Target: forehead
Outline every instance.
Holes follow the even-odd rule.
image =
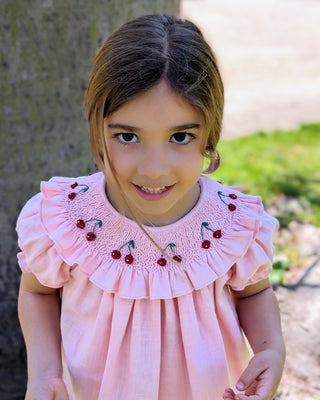
[[[157,127],[166,128],[193,123],[203,125],[202,115],[199,111],[171,89],[164,81],[163,81],[136,98],[128,102],[107,117],[109,123],[113,124],[120,123],[138,127],[144,129],[153,129]]]

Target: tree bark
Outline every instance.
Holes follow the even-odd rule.
[[[96,170],[89,147],[88,130],[84,109],[84,95],[95,53],[107,36],[125,21],[146,13],[159,13],[178,14],[180,0],[79,0],[34,0],[30,1],[12,0],[1,0],[0,9],[0,166],[0,228],[1,232],[0,253],[0,400],[23,399],[26,381],[24,345],[17,318],[16,305],[20,273],[16,258],[17,249],[15,229],[17,215],[27,200],[39,190],[39,181],[49,179],[52,175],[76,176]]]

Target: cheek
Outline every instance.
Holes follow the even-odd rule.
[[[123,154],[123,150],[122,152],[120,148],[119,150],[119,145],[118,145],[112,141],[107,141],[107,144],[110,161],[112,164],[116,172],[126,160],[126,159]]]
[[[120,157],[118,156],[122,154],[121,153],[116,151],[115,146],[111,143],[113,142],[107,141],[108,157],[107,162],[105,167],[106,169],[106,173],[109,179],[109,183],[115,183],[114,175],[120,176],[119,175],[119,167],[121,167],[122,163]]]
[[[135,156],[131,153],[127,152],[125,148],[120,149],[120,151],[112,152],[111,151],[110,158],[115,172],[117,176],[121,179],[122,177],[126,177],[130,175],[136,167],[136,166],[140,159],[137,160]]]
[[[176,161],[179,166],[181,170],[189,173],[192,175],[194,175],[198,173],[200,174],[203,168],[204,157],[203,157],[199,151],[192,151],[180,157],[177,157]]]

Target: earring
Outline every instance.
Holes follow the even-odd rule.
[[[205,174],[210,174],[214,172],[219,168],[220,164],[220,156],[217,150],[215,152],[215,156],[213,159],[211,156],[210,161],[210,163],[207,169],[203,170],[202,173]]]

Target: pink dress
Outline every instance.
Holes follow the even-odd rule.
[[[41,192],[29,200],[19,216],[17,227],[21,251],[18,255],[20,267],[24,273],[32,272],[42,284],[54,288],[62,288],[61,330],[64,376],[71,400],[221,400],[224,389],[234,385],[248,361],[248,352],[230,293],[230,288],[238,290],[267,277],[272,264],[273,248],[270,238],[278,222],[265,213],[259,197],[248,196],[205,177],[200,177],[201,197],[190,213],[171,225],[145,228],[167,254],[176,259],[176,264],[165,258],[133,221],[120,215],[109,203],[105,194],[105,181],[102,172],[87,177],[72,178],[56,177],[41,184]]]

